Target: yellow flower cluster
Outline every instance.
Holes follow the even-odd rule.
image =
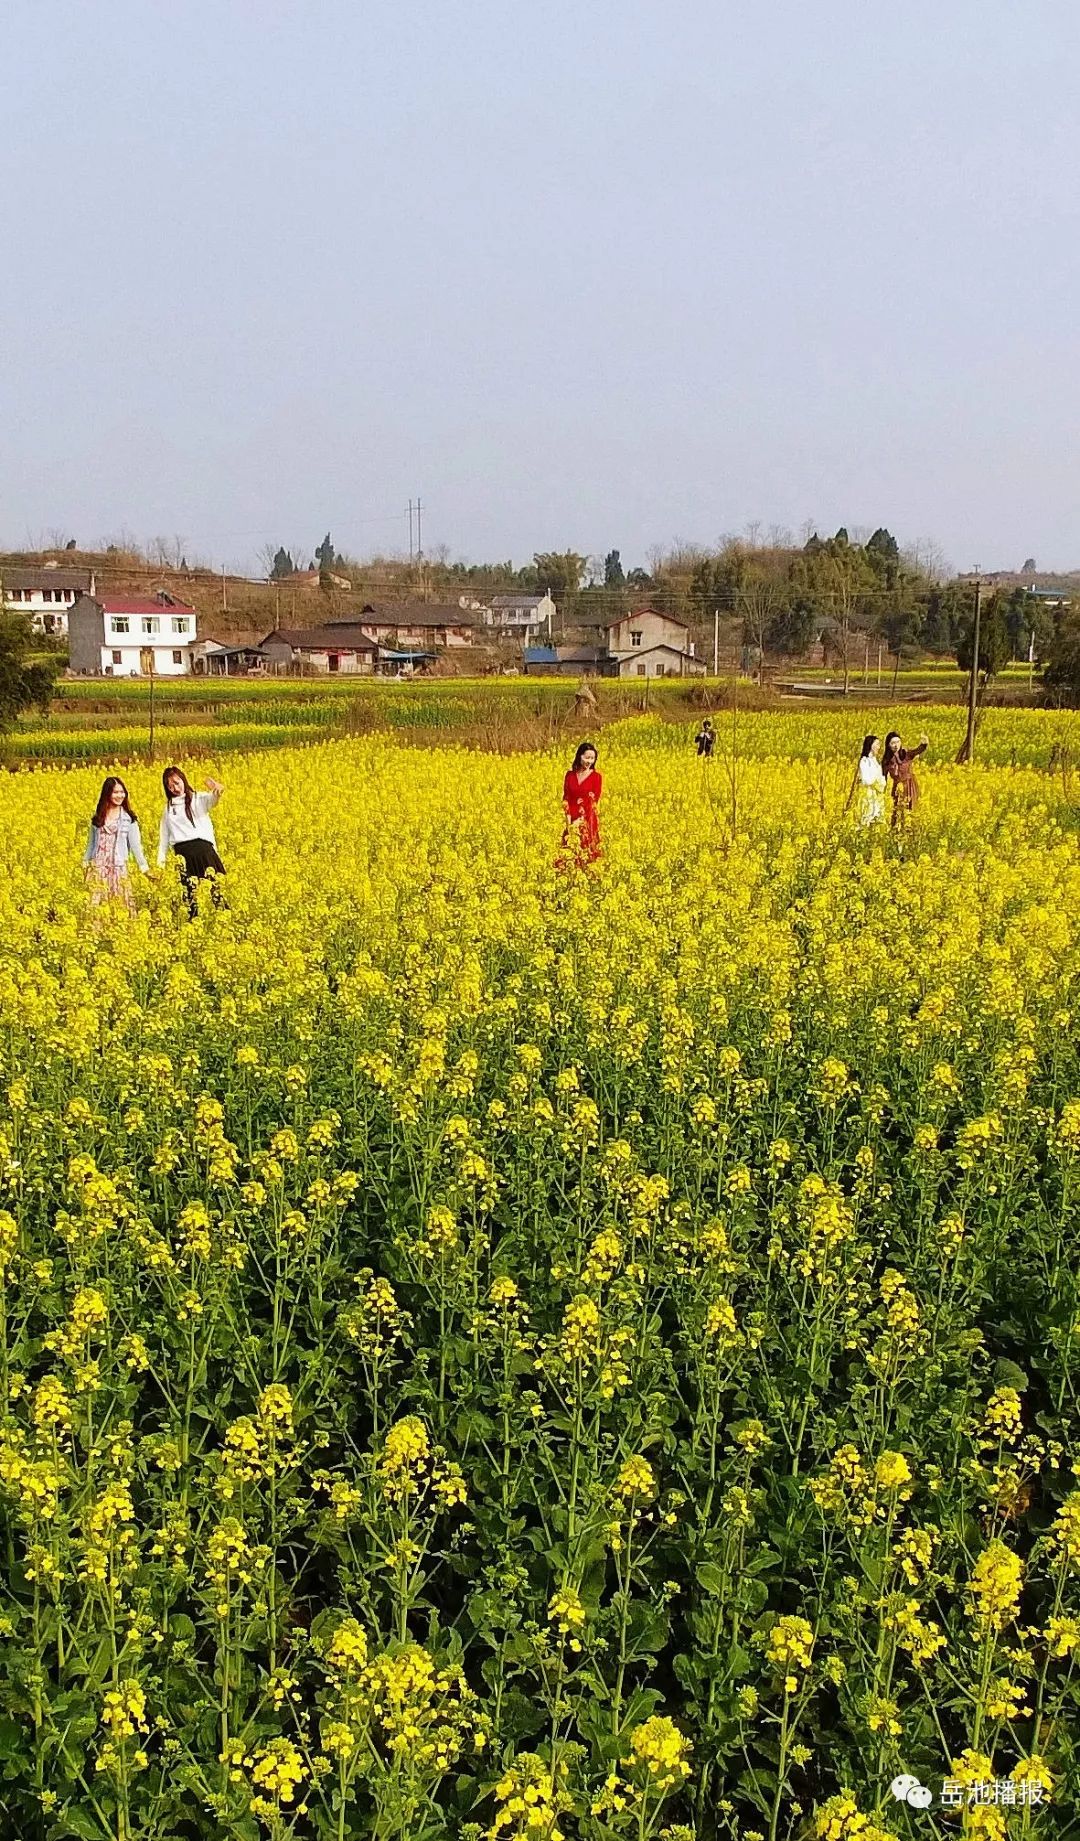
[[[811,1664],[815,1641],[813,1628],[807,1620],[797,1615],[785,1615],[778,1618],[768,1632],[765,1642],[765,1658],[770,1668],[783,1678],[784,1693],[795,1694],[799,1687],[799,1679],[795,1670],[809,1671]]]

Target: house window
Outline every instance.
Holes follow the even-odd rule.
[[[113,666],[120,665],[122,661],[122,653],[118,650],[113,650],[111,656]]]
[[[112,631],[114,635],[127,634],[129,631],[129,620],[125,617],[114,617],[112,621]]]
[[[151,636],[158,634],[160,627],[159,619],[156,617],[143,617],[142,622],[142,632],[144,635]]]
[[[658,677],[662,677],[666,675],[666,668],[664,664],[657,663],[655,675]]]
[[[179,649],[174,649],[172,653],[172,661],[174,665],[181,666],[184,661],[183,651]]]
[[[174,635],[185,635],[188,630],[187,618],[183,617],[172,617],[171,630]]]
[[[53,591],[49,589],[42,590],[42,600],[45,602],[52,602],[53,598]]]
[[[631,635],[631,642],[633,647],[640,647],[642,639],[642,630],[632,630]]]
[[[647,674],[647,668],[642,662],[636,665],[636,675],[644,678]]]

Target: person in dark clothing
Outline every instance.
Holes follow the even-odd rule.
[[[895,829],[901,829],[909,815],[914,813],[920,796],[918,783],[913,768],[913,762],[925,753],[929,745],[928,739],[924,734],[916,748],[910,751],[902,748],[900,735],[891,731],[886,737],[882,763],[882,767],[886,780],[891,783],[893,804],[892,824]]]
[[[695,738],[696,749],[698,757],[708,759],[712,757],[715,745],[715,732],[710,718],[706,716]]]

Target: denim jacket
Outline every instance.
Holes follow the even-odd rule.
[[[145,874],[149,870],[142,844],[138,823],[121,810],[119,816],[115,855],[115,865],[118,870],[126,868],[129,856],[134,857],[136,864]],[[84,866],[91,864],[95,859],[103,831],[91,823],[83,859]]]

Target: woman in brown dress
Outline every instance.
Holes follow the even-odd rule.
[[[919,797],[919,788],[913,767],[913,762],[925,753],[929,745],[927,736],[922,736],[917,747],[909,751],[903,748],[899,734],[891,732],[886,736],[882,762],[882,767],[887,781],[891,782],[893,803],[892,822],[893,828],[901,828],[909,814],[914,813]]]

